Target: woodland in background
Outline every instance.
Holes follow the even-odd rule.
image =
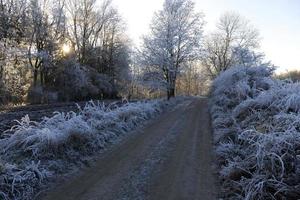
[[[268,66],[271,64],[264,61],[264,54],[259,52],[260,42],[260,38],[258,30],[246,19],[237,13],[231,12],[223,13],[217,23],[216,28],[213,32],[204,33],[204,27],[205,23],[204,14],[195,10],[195,2],[188,0],[166,0],[164,4],[163,9],[155,13],[150,28],[150,33],[144,37],[143,43],[139,54],[140,66],[143,70],[144,82],[150,89],[164,91],[167,95],[168,99],[178,94],[189,95],[199,95],[207,93],[209,90],[210,81],[216,78],[221,73],[230,68],[240,66],[251,67],[263,65]]]
[[[281,80],[289,80],[293,82],[299,82],[300,80],[300,71],[296,70],[291,70],[293,71],[289,71],[278,75],[275,77]]]
[[[129,64],[130,42],[125,32],[125,25],[117,11],[112,5],[110,1],[102,1],[100,5],[94,0],[50,0],[46,1],[36,0],[0,0],[0,7],[0,100],[0,104],[25,102],[36,103],[46,103],[60,101],[83,100],[94,98],[100,99],[105,98],[117,98],[122,91],[125,81],[129,79]]]
[[[155,13],[150,27],[150,33],[143,38],[143,42],[140,48],[134,48],[126,32],[126,24],[110,0],[0,0],[0,105],[7,104],[34,103],[33,104],[96,99],[133,98],[154,98],[168,96],[168,98],[178,95],[203,95],[209,92],[210,82],[223,71],[235,66],[255,66],[263,64],[264,55],[258,52],[260,40],[258,31],[245,19],[237,13],[226,13],[220,17],[215,31],[204,34],[204,14],[196,11],[194,2],[187,0],[166,0],[162,10]]]

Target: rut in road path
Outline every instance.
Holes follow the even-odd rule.
[[[66,200],[70,199],[83,200],[104,200],[127,199],[142,200],[146,199],[161,200],[211,200],[216,199],[216,187],[213,166],[213,159],[212,134],[207,99],[202,99],[196,98],[184,102],[172,110],[162,115],[135,133],[125,141],[118,145],[104,156],[98,160],[96,164],[92,167],[83,171],[81,175],[68,181],[47,194],[45,199]]]

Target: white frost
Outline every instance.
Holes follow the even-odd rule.
[[[67,166],[73,165],[77,166],[83,163],[87,159],[86,157],[94,155],[101,150],[118,139],[118,136],[123,135],[138,126],[144,121],[153,117],[159,113],[166,107],[170,105],[174,105],[177,101],[168,102],[161,100],[150,101],[131,103],[127,103],[121,106],[114,104],[107,106],[100,103],[90,102],[78,113],[71,112],[67,113],[62,113],[56,112],[53,117],[45,118],[40,122],[32,122],[27,115],[18,123],[20,124],[11,128],[14,134],[7,138],[0,140],[1,157],[0,164],[0,199],[32,199],[34,193],[36,193],[44,179],[58,173],[64,173],[68,170]]]
[[[216,145],[216,151],[220,167],[220,176],[223,182],[222,186],[224,199],[243,199],[250,200],[254,199],[258,200],[271,199],[300,199],[300,164],[299,160],[300,154],[300,84],[277,80],[271,77],[273,68],[263,67],[237,67],[229,69],[218,77],[215,81],[213,87],[213,100],[211,109]]]

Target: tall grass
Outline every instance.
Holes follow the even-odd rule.
[[[237,67],[228,70],[219,76],[214,82],[213,87],[211,112],[213,121],[217,156],[220,167],[220,178],[222,182],[223,197],[226,199],[266,200],[267,199],[300,199],[300,84],[286,81],[275,80],[271,76],[274,69],[263,67]]]
[[[15,126],[10,130],[15,133],[7,138],[0,140],[0,153],[1,157],[0,166],[0,199],[33,199],[34,195],[46,180],[60,173],[65,173],[69,170],[70,166],[77,167],[86,161],[87,157],[95,155],[100,151],[118,140],[119,136],[124,135],[133,129],[143,124],[143,122],[159,114],[165,108],[176,103],[176,100],[169,102],[161,100],[153,100],[153,101],[130,103],[120,106],[113,104],[106,106],[100,103],[90,102],[77,113],[72,112],[64,113],[56,112],[54,116],[49,118],[45,118],[40,122],[32,122],[27,115]]]

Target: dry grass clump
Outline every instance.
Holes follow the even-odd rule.
[[[222,182],[223,195],[225,199],[243,199],[250,200],[254,199],[258,200],[273,199],[300,199],[300,87],[299,83],[294,83],[272,79],[271,77],[273,69],[265,67],[253,67],[249,68],[237,67],[228,70],[219,76],[214,82],[213,99],[211,110],[215,135],[216,150],[220,167],[220,175]]]
[[[2,160],[0,163],[0,199],[23,199],[21,200],[33,199],[34,195],[40,188],[44,180],[53,177],[57,174],[62,173],[66,173],[71,167],[77,167],[86,162],[88,156],[92,156],[103,149],[107,146],[117,141],[120,135],[124,135],[134,128],[143,124],[143,122],[155,116],[168,106],[176,104],[178,100],[168,102],[161,100],[150,101],[131,103],[127,103],[121,106],[114,104],[107,106],[100,103],[90,102],[77,113],[72,112],[64,113],[56,112],[53,117],[47,118],[40,122],[32,122],[27,115],[20,121],[18,125],[11,128],[14,133],[8,137],[0,140],[0,155]]]

